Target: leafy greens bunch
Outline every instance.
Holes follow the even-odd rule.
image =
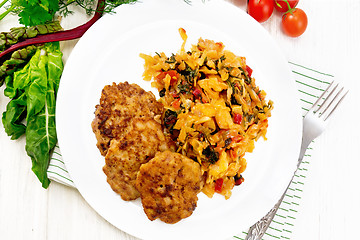
[[[48,43],[36,49],[34,54],[26,65],[21,69],[6,77],[5,80],[6,87],[4,91],[5,96],[9,97],[11,100],[8,104],[2,117],[2,121],[6,132],[13,139],[17,139],[24,134],[26,135],[26,144],[25,148],[27,153],[32,159],[32,169],[42,184],[43,188],[48,188],[50,181],[47,176],[47,171],[50,155],[57,141],[55,118],[56,95],[58,88],[61,74],[63,70],[62,53],[60,49],[59,41],[52,43]]]
[[[113,12],[114,8],[120,5],[136,2],[138,0],[0,0],[0,8],[6,7],[6,11],[0,15],[0,21],[11,12],[19,15],[19,22],[26,27],[13,28],[8,32],[0,33],[0,88],[5,83],[4,95],[11,99],[2,116],[2,120],[6,133],[14,140],[26,134],[26,151],[32,160],[32,169],[45,189],[49,186],[50,180],[46,177],[51,153],[57,142],[55,119],[56,96],[63,68],[62,55],[58,41],[62,41],[80,38],[84,32],[105,13]],[[73,29],[63,31],[58,21],[52,21],[57,13],[64,16],[73,13],[69,9],[69,5],[77,5],[85,9],[87,14],[95,13],[91,20],[84,24]],[[189,4],[191,0],[183,0]],[[97,2],[96,9],[93,8]]]
[[[63,41],[78,38],[95,22],[99,19],[104,12],[110,12],[116,7],[125,3],[135,2],[137,0],[98,0],[95,11],[91,6],[97,0],[66,0],[68,1],[58,0],[4,0],[0,4],[0,8],[9,1],[11,4],[4,13],[0,15],[0,20],[12,11],[19,15],[19,22],[25,25],[25,27],[13,28],[8,32],[0,32],[0,86],[5,83],[4,95],[11,99],[2,116],[2,120],[6,133],[14,140],[26,134],[26,143],[25,148],[32,161],[32,169],[45,189],[51,184],[47,176],[47,171],[52,151],[57,141],[55,121],[55,114],[56,96],[63,67],[62,56],[59,41]],[[95,12],[94,16],[87,23],[72,29],[63,31],[58,21],[49,21],[54,19],[55,13],[63,10],[63,15],[71,13],[67,8],[71,4],[77,4],[84,8],[88,14]]]
[[[46,23],[53,20],[56,13],[66,17],[69,14],[73,13],[69,8],[70,5],[75,5],[79,6],[84,9],[87,14],[91,14],[97,9],[95,9],[97,1],[95,0],[3,0],[0,4],[0,8],[7,4],[11,4],[7,8],[5,12],[0,15],[0,20],[2,20],[5,16],[11,12],[16,13],[19,17],[19,23],[20,23],[26,26],[33,26]],[[104,8],[103,12],[112,12],[114,8],[120,5],[135,2],[138,0],[105,0],[104,3]]]

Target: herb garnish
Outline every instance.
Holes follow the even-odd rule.
[[[168,109],[168,110],[165,111],[164,116],[164,124],[165,126],[169,131],[171,133],[173,132],[173,128],[177,120],[177,118],[178,114],[174,111]]]
[[[214,164],[219,160],[219,155],[214,149],[212,145],[208,145],[202,152],[203,155],[206,156],[206,157],[209,162],[209,163]]]

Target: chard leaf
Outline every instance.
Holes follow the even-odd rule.
[[[53,44],[51,45],[46,45],[47,50],[48,54],[48,68],[47,66],[48,72],[48,77],[49,81],[53,82],[54,86],[55,93],[55,97],[58,90],[60,79],[63,70],[62,53],[60,50],[59,44]]]
[[[40,56],[40,52],[38,49],[29,61],[22,69],[15,72],[14,74],[13,87],[16,89],[20,89],[25,90],[31,82],[31,79],[33,68],[36,68],[37,63]]]
[[[57,140],[56,130],[55,123],[55,98],[53,89],[49,86],[48,93],[47,91],[45,105],[41,112],[35,115],[28,115],[27,119],[26,136],[26,144],[25,148],[27,153],[32,159],[32,170],[36,175],[42,184],[43,187],[46,188],[50,185],[50,181],[47,176],[47,170],[49,163],[50,154],[56,144]]]
[[[27,103],[27,113],[28,111],[27,119],[28,122],[28,117],[34,115],[38,113],[43,109],[45,105],[47,89],[48,89],[47,83],[48,79],[46,65],[47,67],[48,58],[45,53],[43,54],[39,54],[44,50],[39,50],[35,55],[30,61],[29,71],[28,75],[30,78],[30,85],[28,86],[27,93],[28,100]]]
[[[12,100],[8,103],[6,111],[3,114],[2,119],[6,133],[11,136],[11,139],[16,139],[25,133],[26,135],[26,144],[25,148],[32,161],[32,169],[42,184],[43,188],[48,188],[50,181],[47,176],[47,170],[49,163],[50,155],[57,142],[55,119],[56,95],[60,79],[63,69],[62,54],[59,43],[48,43],[38,48],[27,64],[22,69],[17,71],[12,75],[8,75],[5,79],[6,88],[4,92]],[[26,118],[26,126],[21,122]]]
[[[63,67],[62,59],[62,54],[60,50],[59,43],[53,43],[51,44],[46,44],[43,50],[44,54],[41,55],[39,59],[39,66],[44,66],[45,72],[38,70],[27,92],[28,96],[27,104],[28,108],[26,134],[26,144],[25,148],[32,161],[32,169],[42,184],[44,188],[48,188],[50,181],[47,176],[47,170],[49,162],[50,154],[57,142],[56,128],[55,123],[56,91],[58,87],[58,83],[62,73]],[[44,106],[38,111],[40,105]],[[45,92],[44,89],[44,81],[45,83]],[[32,106],[32,110],[28,109]]]
[[[6,88],[4,90],[4,95],[10,98],[11,99],[12,99],[16,96],[16,92],[17,92],[13,85],[13,78],[10,74],[10,76],[7,76],[5,79]]]
[[[20,122],[25,118],[26,114],[26,94],[24,93],[17,98],[12,100],[7,104],[6,111],[3,113],[2,120],[5,130],[6,133],[10,136],[12,140],[17,139],[25,133],[26,128],[24,124]]]

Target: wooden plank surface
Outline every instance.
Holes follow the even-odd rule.
[[[351,90],[329,125],[327,130],[315,143],[312,163],[309,167],[309,173],[293,237],[294,240],[313,239],[325,240],[354,239],[359,238],[357,229],[358,217],[360,213],[360,189],[357,183],[357,178],[360,167],[359,147],[360,149],[359,130],[358,90],[360,86],[359,68],[360,40],[360,1],[356,0],[300,0],[299,7],[305,10],[309,19],[309,25],[305,34],[299,38],[293,39],[285,36],[280,29],[281,16],[277,13],[267,22],[262,24],[276,40],[288,60],[326,72],[331,73]],[[53,182],[47,190],[43,189],[31,170],[31,162],[24,149],[25,141],[24,137],[14,142],[8,138],[0,122],[0,239],[52,239],[118,239],[133,240],[134,238],[117,229],[107,222],[92,209],[75,189]],[[74,15],[64,21],[64,29],[80,23],[87,19],[84,15]],[[0,22],[0,31],[8,31],[10,26],[16,26],[16,18],[7,18]],[[0,112],[3,112],[8,101],[3,95],[4,86],[0,90]],[[66,58],[77,41],[72,41],[62,45]],[[233,1],[240,8],[245,9],[245,0]]]

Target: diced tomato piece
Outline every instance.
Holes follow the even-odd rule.
[[[195,99],[197,99],[201,98],[202,94],[201,90],[197,88],[191,93],[194,95]]]
[[[267,129],[268,125],[268,119],[264,119],[263,121],[262,119],[262,122],[265,126]]]
[[[237,142],[239,142],[244,139],[243,138],[241,135],[238,135],[234,137],[233,136],[232,141]]]
[[[155,79],[158,80],[163,80],[165,78],[166,74],[166,72],[162,72],[156,76]]]
[[[165,75],[169,75],[171,77],[170,84],[171,85],[175,84],[177,82],[178,76],[177,78],[178,74],[177,71],[173,70],[169,70],[169,71],[162,72],[154,78],[157,80],[162,80],[167,76]]]
[[[238,113],[235,113],[233,117],[234,117],[234,123],[239,124],[241,124],[242,119],[242,115]]]
[[[215,181],[215,191],[219,193],[221,192],[223,185],[224,179],[222,178],[218,179]]]
[[[249,77],[251,77],[253,71],[247,64],[246,66],[246,70],[248,74]]]
[[[175,99],[172,104],[172,105],[176,110],[180,109],[180,98],[176,99]]]

